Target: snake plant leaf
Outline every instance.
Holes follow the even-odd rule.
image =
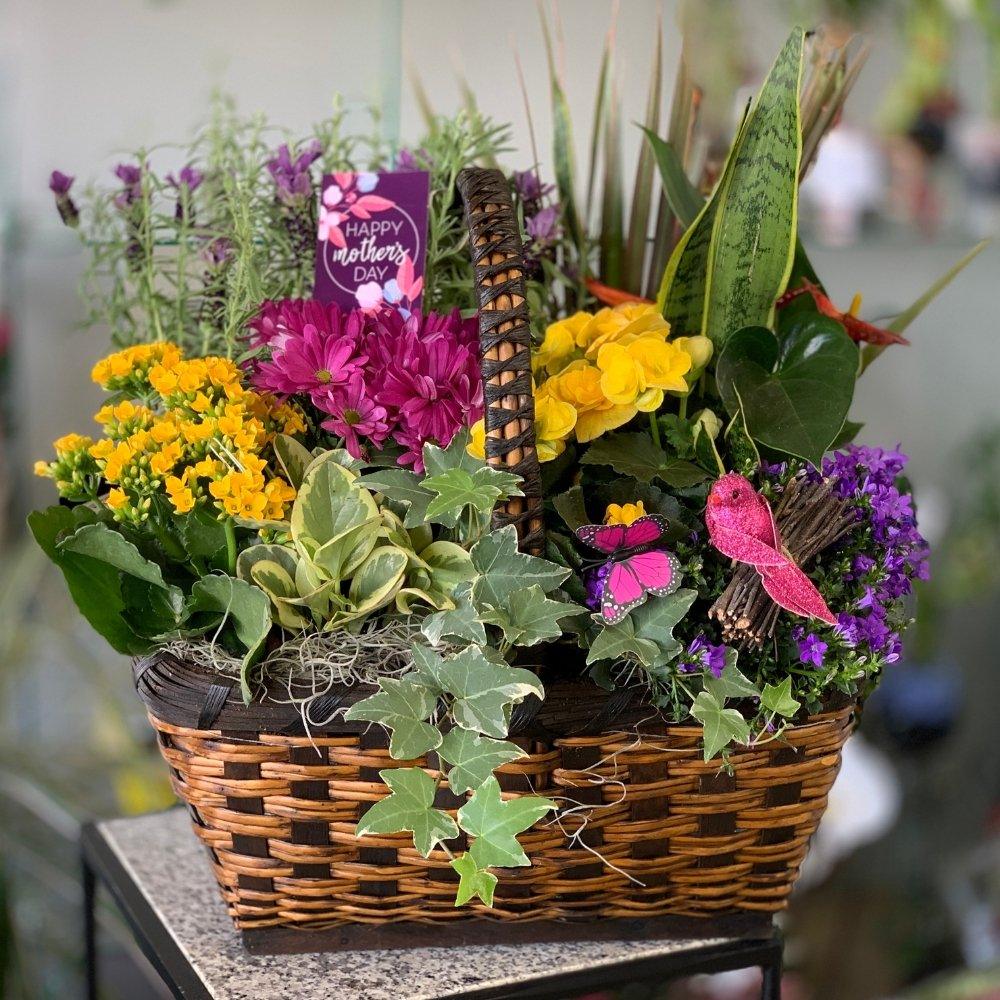
[[[554,800],[537,796],[522,796],[506,801],[502,801],[499,783],[492,775],[475,792],[471,798],[458,812],[458,822],[461,829],[475,839],[468,853],[479,869],[494,867],[527,867],[530,863],[515,836],[527,830],[549,812],[557,809]]]
[[[569,105],[557,70],[552,36],[545,12],[540,10],[544,42],[549,73],[552,120],[554,172],[564,224],[571,239],[577,247],[583,247],[585,242],[584,230],[580,220],[575,191],[575,149]]]
[[[736,136],[716,188],[682,236],[671,254],[664,272],[657,298],[657,306],[671,325],[673,332],[681,334],[700,334],[703,330],[711,247],[716,218],[729,186],[736,156],[745,136],[749,116],[745,115]]]
[[[463,728],[455,728],[446,733],[436,753],[450,765],[448,776],[449,786],[454,793],[460,795],[477,788],[490,777],[496,768],[526,755],[524,751],[510,742],[486,738]]]
[[[642,294],[648,246],[655,163],[653,149],[644,142],[640,149],[631,204],[627,241],[624,252],[622,287],[633,294]],[[644,132],[656,135],[660,120],[662,83],[662,25],[658,19],[656,37],[644,123],[641,127]]]
[[[651,150],[657,166],[664,194],[671,210],[679,222],[686,227],[691,225],[704,205],[705,200],[691,183],[686,174],[679,156],[671,144],[662,138],[650,127],[642,127],[647,141],[644,148]]]
[[[605,107],[605,119],[603,123],[603,170],[599,246],[599,264],[601,281],[614,287],[620,287],[623,279],[624,247],[623,231],[624,219],[624,196],[622,184],[623,173],[620,96],[613,75],[608,80],[609,93]]]
[[[740,327],[771,324],[776,299],[785,287],[792,265],[797,229],[798,177],[801,146],[799,99],[805,35],[803,29],[795,27],[775,61],[752,110],[743,137],[737,145],[714,219],[706,280],[705,310],[700,331],[721,345]]]
[[[816,315],[792,329],[781,343],[771,331],[762,327],[749,327],[732,334],[718,361],[716,375],[723,401],[731,415],[743,414],[747,431],[753,440],[775,450],[802,458],[817,466],[842,429],[853,397],[859,351],[838,322]]]
[[[497,876],[485,869],[480,869],[469,853],[465,852],[450,862],[450,866],[459,874],[460,879],[456,894],[455,906],[463,906],[472,899],[477,897],[488,907],[492,908],[495,887],[498,881]]]
[[[511,593],[536,584],[546,593],[551,592],[569,576],[570,570],[540,558],[519,552],[516,530],[512,524],[481,538],[473,547],[470,553],[478,575],[474,581],[472,593],[473,603],[479,608],[485,606],[500,607]]]
[[[644,483],[649,483],[654,479],[659,479],[676,490],[696,485],[708,478],[708,473],[693,463],[682,459],[671,457],[646,434],[638,432],[620,432],[604,435],[596,440],[580,459],[581,464],[609,465],[621,475],[630,476]]]
[[[349,708],[344,717],[348,721],[364,721],[378,723],[391,730],[390,754],[394,759],[413,760],[440,746],[442,737],[438,728],[427,721],[437,705],[437,694],[426,687],[404,678],[382,677],[379,681],[379,691]]]
[[[394,768],[381,770],[378,775],[391,790],[391,794],[372,805],[361,818],[355,830],[355,835],[361,837],[367,834],[382,834],[412,831],[415,846],[425,859],[438,843],[456,837],[459,831],[454,819],[445,812],[432,807],[438,783],[421,768]]]
[[[500,607],[487,609],[481,613],[482,622],[500,627],[506,641],[512,645],[529,646],[548,640],[556,639],[564,633],[560,623],[562,619],[584,613],[585,609],[577,605],[548,598],[537,584],[512,592]]]
[[[696,697],[690,711],[691,716],[701,723],[704,728],[703,745],[704,760],[710,760],[723,749],[733,743],[745,744],[750,739],[750,726],[737,709],[725,708],[714,695],[707,691],[702,691]]]
[[[453,598],[456,607],[433,614],[425,618],[421,626],[422,633],[433,646],[438,646],[444,639],[455,639],[482,645],[486,643],[487,638],[483,624],[479,621],[479,614],[470,599],[471,583],[465,583],[456,588]]]

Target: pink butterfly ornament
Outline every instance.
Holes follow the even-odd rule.
[[[753,566],[760,576],[764,590],[780,607],[804,617],[813,617],[832,625],[838,624],[819,591],[784,549],[778,529],[766,499],[758,494],[746,478],[736,473],[727,473],[714,483],[708,495],[705,517],[711,543],[724,556]]]
[[[600,598],[600,616],[607,625],[617,624],[634,608],[645,602],[649,596],[664,596],[676,590],[680,582],[680,564],[675,556],[659,547],[665,539],[668,521],[659,514],[641,516],[630,524],[584,525],[575,532],[580,541],[607,556]]]

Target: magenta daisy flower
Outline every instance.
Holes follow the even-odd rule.
[[[347,384],[354,375],[360,375],[369,358],[361,350],[364,319],[357,313],[344,314],[336,305],[324,305],[314,301],[288,300],[280,303],[265,303],[258,317],[250,324],[252,343],[270,348],[270,359],[256,364],[252,381],[257,388],[281,395],[309,394],[318,408],[325,409],[323,402],[331,392]]]
[[[389,434],[390,424],[386,409],[368,396],[364,378],[359,374],[352,377],[346,386],[328,394],[321,408],[332,416],[321,424],[323,428],[342,438],[349,453],[356,458],[364,457],[361,437],[365,438],[377,448],[382,446]]]
[[[475,349],[476,320],[463,321],[457,310],[445,317],[432,313],[425,318],[415,314],[404,321],[396,312],[379,316],[369,342],[376,397],[398,424],[392,435],[405,451],[399,462],[423,472],[422,447],[428,440],[446,447],[458,431],[475,423],[483,413],[483,394],[480,369]]]

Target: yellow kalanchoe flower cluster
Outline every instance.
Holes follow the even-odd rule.
[[[712,345],[706,337],[682,337],[669,340],[669,325],[653,304],[630,302],[592,314],[579,312],[548,327],[541,347],[534,353],[533,364],[536,380],[546,376],[537,389],[538,395],[570,406],[576,411],[575,429],[577,440],[584,443],[628,422],[640,412],[654,412],[662,406],[665,392],[688,393],[690,382],[704,369],[711,357]]]
[[[57,461],[36,464],[36,473],[54,478],[62,494],[77,499],[93,499],[100,479],[111,487],[104,499],[118,520],[139,523],[147,518],[154,494],[164,494],[175,512],[183,514],[203,505],[217,515],[259,520],[284,518],[285,508],[295,497],[295,490],[280,477],[270,476],[262,454],[277,433],[296,434],[306,430],[301,412],[244,386],[241,371],[231,360],[219,357],[184,359],[176,345],[159,343],[128,348],[100,361],[94,368],[91,377],[105,388],[131,397],[102,407],[94,417],[106,435],[96,442],[74,434],[56,441]]]

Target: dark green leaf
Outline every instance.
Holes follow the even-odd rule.
[[[667,456],[666,452],[655,444],[649,435],[643,432],[619,432],[605,435],[594,441],[580,459],[581,464],[609,465],[618,473],[632,477],[646,483],[659,479],[675,489],[683,489],[704,481],[709,476],[704,470],[688,461]]]
[[[740,713],[734,709],[723,708],[717,698],[707,691],[702,691],[697,696],[691,708],[691,715],[704,726],[703,750],[704,760],[710,760],[721,750],[733,743],[744,744],[749,740],[750,732],[749,725]]]
[[[501,799],[500,788],[496,778],[491,775],[475,792],[470,800],[458,812],[459,827],[475,839],[469,853],[478,868],[528,866],[530,862],[516,839],[516,835],[528,829],[546,814],[557,807],[551,799],[526,795],[507,801]]]

